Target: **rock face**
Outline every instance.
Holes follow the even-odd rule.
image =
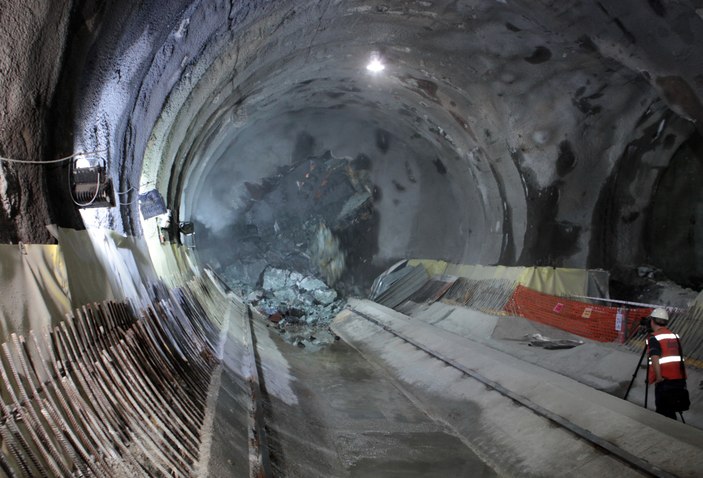
[[[0,156],[27,161],[39,161],[53,159],[71,154],[72,150],[58,152],[56,157],[49,149],[50,133],[47,122],[61,69],[72,2],[64,0],[49,2],[31,0],[21,3],[0,0],[0,112]],[[53,242],[45,226],[57,222],[56,210],[62,205],[53,203],[48,197],[45,166],[0,162],[0,243],[32,242],[39,243]],[[65,190],[67,163],[52,168],[60,170]],[[56,198],[57,203],[64,198]]]
[[[295,0],[214,2],[144,0],[136,7],[128,2],[79,0],[13,2],[0,0],[0,124],[0,154],[27,159],[54,159],[81,149],[106,149],[103,159],[118,191],[125,192],[121,206],[94,214],[97,225],[140,235],[138,205],[129,191],[157,187],[174,213],[173,224],[185,221],[196,223],[198,247],[204,262],[218,263],[253,286],[268,265],[320,276],[343,292],[365,292],[374,276],[402,257],[429,257],[464,263],[619,268],[651,264],[684,286],[700,288],[703,267],[700,234],[701,137],[703,121],[703,30],[696,3],[627,0],[598,4],[576,1],[459,2],[450,0],[375,3],[370,1],[320,2]],[[82,221],[66,192],[66,169],[60,166],[29,167],[0,165],[0,240],[49,242],[46,223],[79,226]],[[329,230],[322,242],[333,247],[313,248],[321,223]],[[386,67],[373,73],[366,67],[373,57]]]
[[[239,198],[241,204],[235,224],[223,226],[219,234],[215,234],[204,224],[200,226],[203,231],[200,243],[208,262],[225,260],[243,282],[253,284],[259,280],[258,266],[270,264],[275,267],[292,267],[307,274],[319,274],[329,285],[334,285],[346,271],[346,252],[339,236],[352,237],[362,227],[373,228],[374,214],[369,200],[373,186],[359,164],[350,158],[337,158],[328,152],[319,157],[300,158],[299,163],[290,168],[280,169],[276,177],[264,179],[260,184],[246,183],[246,193]],[[234,241],[239,245],[222,255],[223,242]],[[371,237],[367,240],[375,243],[375,238]]]

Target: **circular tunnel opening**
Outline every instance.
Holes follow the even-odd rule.
[[[299,95],[302,108],[273,113],[261,119],[248,115],[247,123],[235,128],[221,154],[201,180],[206,187],[197,187],[192,204],[192,217],[201,232],[197,240],[200,256],[207,262],[228,270],[250,285],[255,285],[267,265],[317,275],[341,289],[361,295],[365,293],[376,275],[397,260],[409,257],[426,257],[462,261],[465,251],[471,249],[471,228],[483,228],[484,212],[477,186],[461,184],[461,156],[432,136],[422,117],[409,111],[404,115],[396,109],[388,110],[388,106],[362,100],[365,88],[373,89],[372,85],[351,86],[322,90],[311,80],[308,87],[285,96]]]
[[[182,15],[163,46],[164,60],[152,82],[168,85],[160,108],[152,110],[153,98],[138,102],[135,112],[146,107],[154,124],[150,137],[131,136],[127,145],[146,148],[141,186],[154,185],[163,193],[177,222],[194,224],[195,235],[182,241],[196,246],[200,259],[234,282],[253,288],[260,286],[266,269],[282,269],[321,279],[344,294],[365,295],[377,274],[402,258],[426,258],[466,264],[598,268],[633,271],[652,260],[644,237],[654,185],[676,149],[695,131],[696,101],[691,72],[666,76],[655,47],[643,47],[617,29],[597,29],[602,11],[552,13],[545,7],[442,5],[422,1],[410,8],[311,3],[308,10],[283,1],[267,9],[231,10],[225,23],[214,9],[196,5]],[[642,29],[661,20],[644,16],[635,20]],[[672,23],[669,34],[684,35]]]

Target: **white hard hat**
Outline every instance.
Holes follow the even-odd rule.
[[[663,308],[656,308],[648,315],[652,318],[657,319],[663,321],[668,321],[669,319],[669,315],[667,311]]]

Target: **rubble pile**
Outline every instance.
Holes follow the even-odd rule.
[[[374,207],[373,191],[375,187],[370,178],[372,160],[362,154],[355,158],[333,156],[329,150],[319,156],[306,156],[276,169],[275,173],[244,184],[241,194],[233,204],[225,225],[215,231],[197,219],[199,255],[205,263],[209,264],[221,275],[254,287],[261,282],[261,276],[268,267],[297,271],[305,275],[314,275],[323,279],[325,283],[349,294],[358,288],[361,295],[366,284],[364,279],[370,266],[363,260],[377,253],[377,228],[379,219]]]
[[[249,291],[245,298],[248,303],[266,317],[271,327],[275,327],[286,341],[294,345],[313,350],[332,343],[336,338],[329,328],[329,324],[344,306],[344,302],[337,293],[321,280],[311,276],[306,276],[298,272],[270,267],[264,270],[262,287]]]

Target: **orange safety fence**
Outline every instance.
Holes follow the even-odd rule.
[[[506,312],[567,331],[582,337],[602,342],[625,342],[636,328],[642,318],[647,317],[652,310],[651,308],[624,308],[601,306],[545,294],[519,285],[504,308]]]

